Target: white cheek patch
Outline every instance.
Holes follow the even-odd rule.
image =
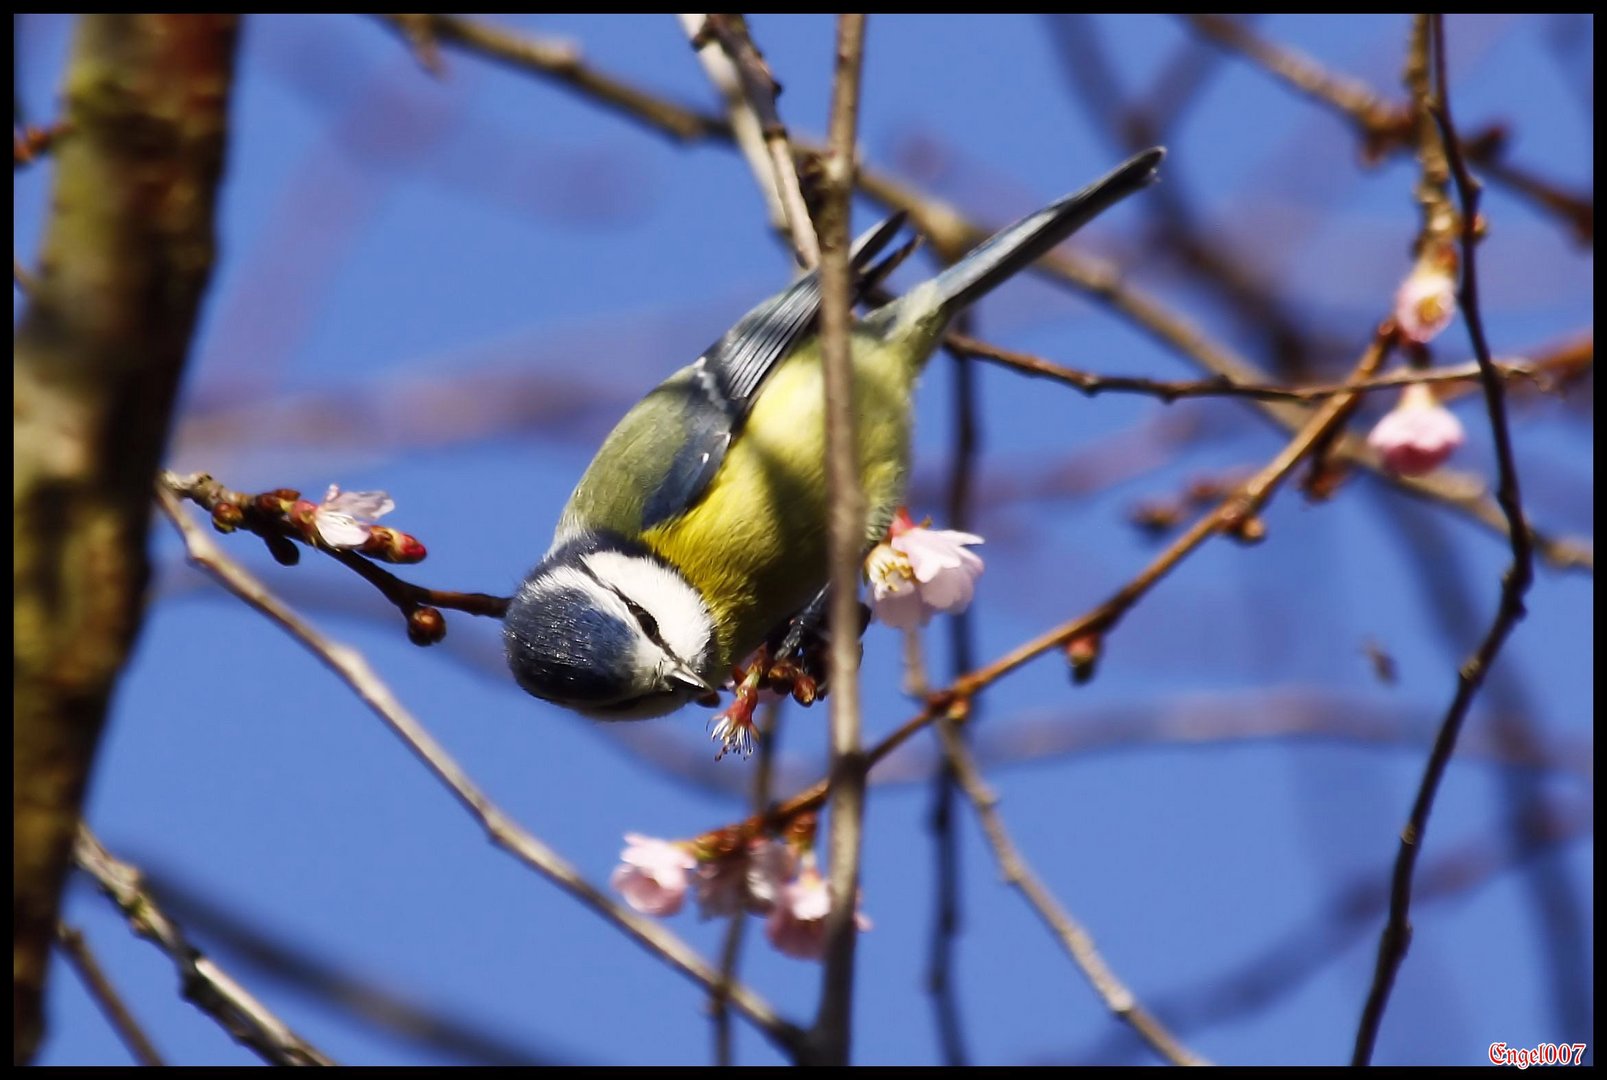
[[[612,551],[597,551],[584,556],[583,560],[599,579],[618,590],[648,612],[657,623],[660,635],[678,657],[696,667],[701,662],[712,638],[713,624],[705,604],[695,590],[676,572],[649,558]]]

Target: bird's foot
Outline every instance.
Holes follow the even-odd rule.
[[[711,738],[721,745],[714,760],[719,761],[729,752],[734,752],[743,757],[751,756],[759,736],[753,719],[762,688],[771,665],[769,647],[761,647],[744,670],[740,667],[734,671],[734,701],[711,719]]]

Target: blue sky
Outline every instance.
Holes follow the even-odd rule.
[[[252,18],[242,35],[218,269],[195,346],[170,462],[245,489],[385,488],[432,554],[406,576],[436,586],[507,593],[542,552],[567,493],[614,418],[789,275],[743,159],[716,144],[679,147],[555,86],[448,49],[446,78],[431,79],[381,23],[342,15]],[[1506,545],[1468,520],[1356,478],[1324,506],[1280,493],[1260,547],[1213,543],[1184,563],[1111,637],[1096,680],[1074,690],[1059,660],[1042,659],[988,692],[974,733],[1016,842],[1129,986],[1212,1061],[1254,1064],[1347,1060],[1382,918],[1350,913],[1381,885],[1456,669],[1493,614]],[[107,845],[182,891],[395,993],[466,1021],[527,1053],[597,1064],[707,1063],[711,1042],[699,992],[544,881],[508,860],[348,691],[280,631],[204,581],[158,528],[156,594],[102,746],[88,818]],[[1469,744],[1491,746],[1500,714],[1517,720],[1560,766],[1536,770],[1469,758],[1453,764],[1434,815],[1422,866],[1461,853],[1478,883],[1422,902],[1377,1060],[1480,1064],[1490,1043],[1588,1042],[1592,1035],[1593,580],[1542,568],[1521,624],[1469,723]],[[228,548],[336,637],[362,648],[400,696],[508,811],[601,883],[627,831],[685,837],[739,817],[752,764],[712,758],[701,712],[607,729],[525,697],[503,673],[495,625],[452,614],[447,647],[416,650],[380,599],[327,559],[281,569],[248,537]],[[976,656],[986,659],[1101,601],[1158,550],[1126,522],[1134,501],[1172,496],[1194,477],[1259,467],[1282,442],[1245,404],[1095,397],[981,366],[983,578],[975,613]],[[1310,333],[1334,343],[1326,378],[1357,356],[1408,266],[1415,221],[1408,160],[1363,169],[1347,126],[1239,61],[1212,66],[1169,139],[1165,181],[1187,197],[1205,237],[1246,257]],[[1050,23],[1018,15],[871,17],[860,140],[866,158],[988,222],[1006,221],[1100,174],[1121,156],[1070,86]],[[961,810],[963,932],[956,960],[965,1039],[977,1063],[1148,1061],[997,871],[972,814]],[[933,904],[929,740],[919,738],[871,794],[855,1061],[930,1064],[941,1060],[924,975]],[[1449,20],[1452,91],[1459,124],[1508,123],[1514,158],[1571,187],[1592,191],[1591,31],[1587,17],[1458,16]],[[1592,324],[1593,258],[1552,221],[1496,186],[1480,268],[1493,349],[1508,356],[1562,341]],[[1023,279],[981,306],[979,335],[1095,371],[1180,379],[1196,372],[1094,301]],[[81,882],[66,906],[169,1059],[191,1065],[255,1060],[177,996],[170,967]],[[1516,409],[1517,455],[1530,514],[1551,531],[1588,537],[1593,531],[1593,422],[1583,395]],[[591,62],[679,100],[717,107],[704,75],[670,16],[540,16],[516,25],[577,41]],[[1129,203],[1074,241],[1251,358],[1265,360],[1264,332],[1236,320],[1156,253],[1153,216]],[[313,1042],[347,1064],[452,1060],[378,1032],[257,966],[197,925],[196,938]],[[1257,27],[1396,97],[1407,18],[1279,16]],[[1304,713],[1376,725],[1392,739],[1177,740],[1070,753],[1040,749],[1075,733]],[[782,114],[800,134],[824,128],[833,28],[826,16],[755,16],[752,31],[784,86]],[[1176,21],[1130,16],[1069,24],[1102,40],[1126,98],[1150,88],[1188,39]],[[127,1057],[70,973],[55,970],[44,1063],[117,1064]],[[942,515],[954,364],[936,359],[917,404],[918,514]],[[18,23],[19,86],[31,119],[54,117],[69,22],[31,15]],[[819,969],[772,953],[752,924],[742,975],[796,1019],[813,1013]],[[873,626],[865,648],[866,732],[874,739],[906,718],[895,635]],[[780,791],[796,790],[824,767],[825,709],[786,714]],[[49,161],[15,178],[16,251],[26,263],[37,246]],[[1541,807],[1574,823],[1572,838],[1514,863],[1512,821]],[[1455,465],[1489,477],[1494,463],[1475,398],[1456,406],[1471,436]],[[723,930],[683,913],[670,924],[711,957]],[[1399,682],[1381,685],[1362,652],[1370,638],[1395,657]],[[740,1027],[739,1062],[779,1060],[755,1033]],[[925,635],[933,671],[947,671],[947,629],[938,622]],[[1467,359],[1460,324],[1435,344],[1436,361]],[[1244,971],[1266,976],[1251,1003],[1233,996]],[[1059,468],[1060,494],[1019,497]]]

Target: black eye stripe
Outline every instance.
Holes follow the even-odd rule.
[[[657,620],[645,608],[611,584],[602,580],[582,558],[578,563],[585,573],[600,586],[612,593],[625,605],[648,638],[665,653],[679,662],[686,663],[663,639]]]
[[[655,618],[643,607],[622,593],[615,590],[617,596],[621,599],[636,618],[649,637],[662,647],[663,643],[660,639],[660,630]]]

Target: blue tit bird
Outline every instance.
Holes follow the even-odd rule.
[[[820,596],[828,580],[823,368],[818,333],[819,274],[811,272],[755,308],[699,357],[651,391],[608,435],[561,514],[550,550],[526,577],[504,616],[507,659],[519,685],[535,696],[605,720],[657,717],[715,692],[739,663]],[[1113,204],[1151,183],[1165,151],[1156,147],[1135,156],[1098,181],[1003,229],[938,275],[856,321],[852,328],[853,392],[860,480],[867,507],[866,551],[882,538],[902,500],[909,468],[913,394],[918,377],[952,318]],[[850,260],[861,287],[880,276],[872,262],[899,230],[895,217],[856,241]]]

